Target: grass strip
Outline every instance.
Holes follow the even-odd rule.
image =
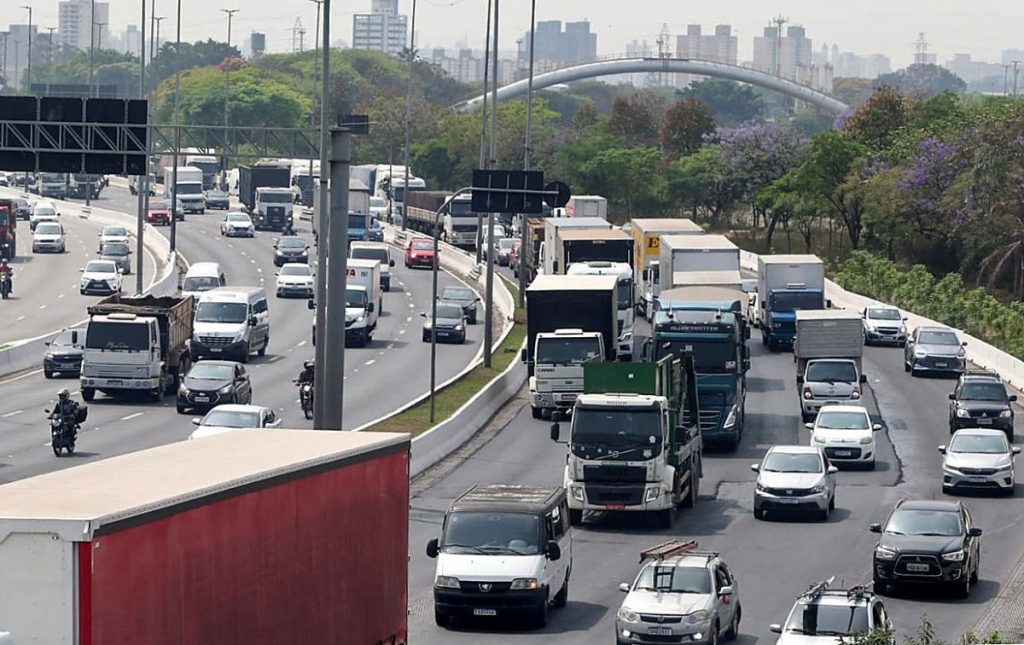
[[[492,355],[492,365],[489,369],[479,365],[454,382],[443,388],[437,390],[435,394],[435,423],[429,421],[430,404],[428,399],[398,414],[369,427],[364,431],[405,432],[415,437],[437,424],[447,419],[482,389],[488,383],[503,372],[514,361],[519,360],[519,351],[526,335],[525,316],[525,309],[517,306],[514,316],[514,327]],[[505,285],[512,294],[513,301],[518,303],[518,289],[502,276]]]

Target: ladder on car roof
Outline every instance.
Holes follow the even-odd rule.
[[[640,563],[652,559],[661,560],[678,555],[692,552],[697,548],[698,544],[695,540],[670,540],[641,551]]]

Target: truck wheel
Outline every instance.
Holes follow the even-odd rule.
[[[44,377],[47,379],[51,379],[54,377],[54,373],[52,370],[44,369]]]
[[[164,387],[162,384],[149,392],[150,400],[153,402],[159,402],[163,399],[164,391]]]
[[[95,388],[83,387],[80,391],[82,397],[84,401],[88,402],[92,402],[95,397]]]
[[[243,348],[240,353],[239,362],[244,363],[248,363],[251,351],[250,347],[248,342],[246,342]]]
[[[269,343],[269,336],[268,336],[261,347],[257,352],[258,356],[262,357],[266,355],[267,350]]]
[[[533,419],[543,419],[543,412],[542,408],[531,406],[531,411]]]
[[[686,495],[681,501],[680,506],[683,508],[693,508],[697,502],[699,494],[699,478],[696,474],[696,468],[691,460],[690,469],[690,484]]]
[[[577,526],[582,524],[583,518],[583,509],[575,509],[569,508],[569,522],[570,526]]]
[[[435,624],[440,627],[447,628],[450,622],[450,617],[442,613],[435,607],[434,614],[435,620]]]

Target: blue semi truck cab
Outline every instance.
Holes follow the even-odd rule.
[[[796,310],[818,310],[828,308],[830,304],[825,297],[824,265],[820,259],[812,255],[760,255],[758,259],[758,298],[757,323],[762,329],[762,343],[772,349],[792,346],[796,333]]]

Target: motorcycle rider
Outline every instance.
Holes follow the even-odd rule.
[[[66,431],[68,429],[74,432],[77,425],[77,412],[80,405],[71,398],[68,388],[61,388],[57,393],[58,397],[58,401],[51,414],[51,419],[59,419],[64,423]]]
[[[300,372],[296,381],[299,385],[308,384],[313,385],[315,373],[315,365],[314,361],[304,361],[303,368]]]
[[[9,280],[9,291],[13,294],[13,268],[9,266],[8,261],[6,258],[0,260],[0,280]]]

